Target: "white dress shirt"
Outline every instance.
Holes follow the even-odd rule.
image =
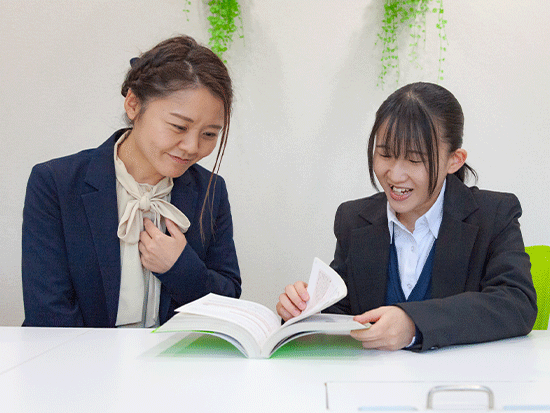
[[[395,211],[391,208],[388,201],[387,208],[388,223],[391,239],[395,239],[395,244],[397,252],[399,273],[402,289],[407,299],[417,283],[429,254],[434,243],[438,236],[439,229],[442,221],[444,192],[446,187],[445,181],[436,201],[426,213],[416,220],[414,230],[412,233],[397,219]]]

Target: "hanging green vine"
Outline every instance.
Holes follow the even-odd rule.
[[[233,34],[237,31],[238,27],[235,23],[238,19],[240,23],[239,26],[242,33],[242,23],[240,6],[237,0],[212,0],[207,3],[210,9],[211,16],[208,17],[211,27],[208,31],[211,35],[209,42],[210,47],[218,56],[222,57],[224,52],[226,52],[233,39]],[[242,34],[238,37],[243,38]]]
[[[436,3],[440,6],[431,10],[435,13],[438,13],[438,22],[436,26],[439,31],[439,38],[440,50],[439,59],[438,80],[444,80],[442,67],[445,60],[442,53],[446,51],[446,46],[448,42],[445,30],[447,20],[444,19],[444,15],[443,0],[437,0]]]
[[[240,28],[241,34],[243,30],[240,5],[237,0],[210,0],[207,4],[209,7],[210,16],[207,18],[210,24],[209,32],[211,36],[209,40],[209,46],[219,57],[223,59],[223,53],[226,52],[233,40],[233,34]],[[190,11],[191,0],[183,0],[186,8],[183,9],[189,22],[188,14]],[[242,34],[238,38],[244,38]],[[238,19],[239,25],[235,24]]]
[[[405,30],[409,30],[409,61],[417,68],[421,68],[418,61],[419,42],[423,41],[424,45],[426,41],[426,16],[430,9],[429,4],[432,0],[385,0],[384,13],[381,30],[378,34],[378,40],[382,42],[381,71],[378,78],[378,85],[383,86],[392,74],[395,78],[396,85],[399,81],[400,75],[400,64],[398,38]],[[445,26],[447,22],[443,17],[443,0],[433,0],[437,5],[430,10],[438,15],[438,22],[436,26],[438,30],[440,51],[439,56],[438,81],[443,79],[443,70],[442,66],[445,59],[442,53],[446,51],[447,38],[445,32]]]
[[[184,9],[183,10],[186,16],[186,19],[189,23],[189,15],[190,11],[189,7],[191,6],[191,1],[189,0],[183,0],[186,8]]]

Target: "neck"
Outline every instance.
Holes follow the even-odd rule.
[[[133,129],[128,136],[119,144],[117,152],[119,158],[124,164],[128,172],[134,179],[138,183],[154,185],[164,178],[155,171],[148,170],[144,165],[148,165],[148,161],[144,159],[141,153],[135,145],[135,141],[132,136]]]
[[[408,219],[401,214],[400,213],[396,213],[396,216],[400,223],[401,222],[412,234],[414,231],[415,227],[416,219],[412,219],[410,218]]]

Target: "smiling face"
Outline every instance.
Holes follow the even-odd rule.
[[[180,90],[160,99],[150,100],[144,108],[135,95],[129,90],[125,100],[126,113],[134,125],[130,134],[119,147],[119,156],[134,179],[140,183],[156,184],[166,176],[175,178],[184,174],[190,166],[207,156],[215,149],[219,134],[224,124],[224,106],[222,101],[214,96],[206,87],[201,87]]]
[[[439,142],[438,146],[438,153],[439,163],[436,174],[435,189],[430,193],[429,167],[426,154],[421,151],[408,150],[402,150],[399,156],[389,153],[386,142],[377,138],[373,156],[373,168],[377,179],[384,191],[391,207],[395,211],[400,222],[404,224],[412,233],[414,229],[416,220],[426,213],[436,201],[447,175],[455,172],[465,163],[466,153],[462,148],[450,154],[447,144]],[[385,136],[382,132],[379,136]]]

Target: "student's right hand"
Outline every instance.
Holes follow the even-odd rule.
[[[355,316],[354,320],[362,324],[370,323],[374,323],[371,328],[351,331],[351,336],[357,340],[361,341],[363,347],[369,349],[392,350],[399,350],[409,345],[413,340],[416,331],[415,324],[408,314],[403,310],[396,306],[384,306],[366,312],[360,315]]]
[[[307,282],[299,281],[293,284],[290,284],[285,287],[285,292],[279,296],[279,301],[276,306],[277,312],[283,319],[285,321],[293,317],[300,315],[302,311],[306,308],[306,303],[309,299],[309,295],[307,291]]]

